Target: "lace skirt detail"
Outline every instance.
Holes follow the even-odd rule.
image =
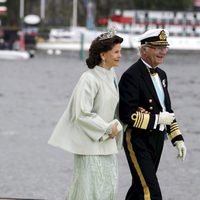
[[[66,200],[116,200],[117,193],[118,171],[118,165],[116,155],[112,155],[86,155],[74,155],[74,165],[73,180],[68,193]]]

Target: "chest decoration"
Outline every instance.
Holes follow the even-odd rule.
[[[163,87],[165,88],[166,86],[166,79],[163,79],[162,82]]]

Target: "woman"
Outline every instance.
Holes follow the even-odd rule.
[[[74,89],[67,108],[57,125],[49,141],[50,144],[68,151],[74,154],[74,167],[73,180],[67,196],[67,200],[115,200],[117,192],[118,169],[116,155],[121,144],[122,138],[122,127],[119,121],[115,119],[117,103],[119,99],[118,88],[116,79],[116,75],[113,68],[119,64],[121,53],[121,44],[123,39],[115,34],[115,31],[111,31],[101,35],[94,40],[91,45],[89,51],[89,57],[85,60],[89,69],[83,73]]]

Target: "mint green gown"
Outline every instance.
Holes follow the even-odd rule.
[[[118,165],[117,163],[116,154],[108,155],[80,155],[74,154],[74,171],[72,183],[69,190],[66,200],[116,200],[117,193],[118,171]]]

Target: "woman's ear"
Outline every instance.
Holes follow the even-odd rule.
[[[100,56],[102,60],[105,60],[104,55],[104,53],[100,53]]]

